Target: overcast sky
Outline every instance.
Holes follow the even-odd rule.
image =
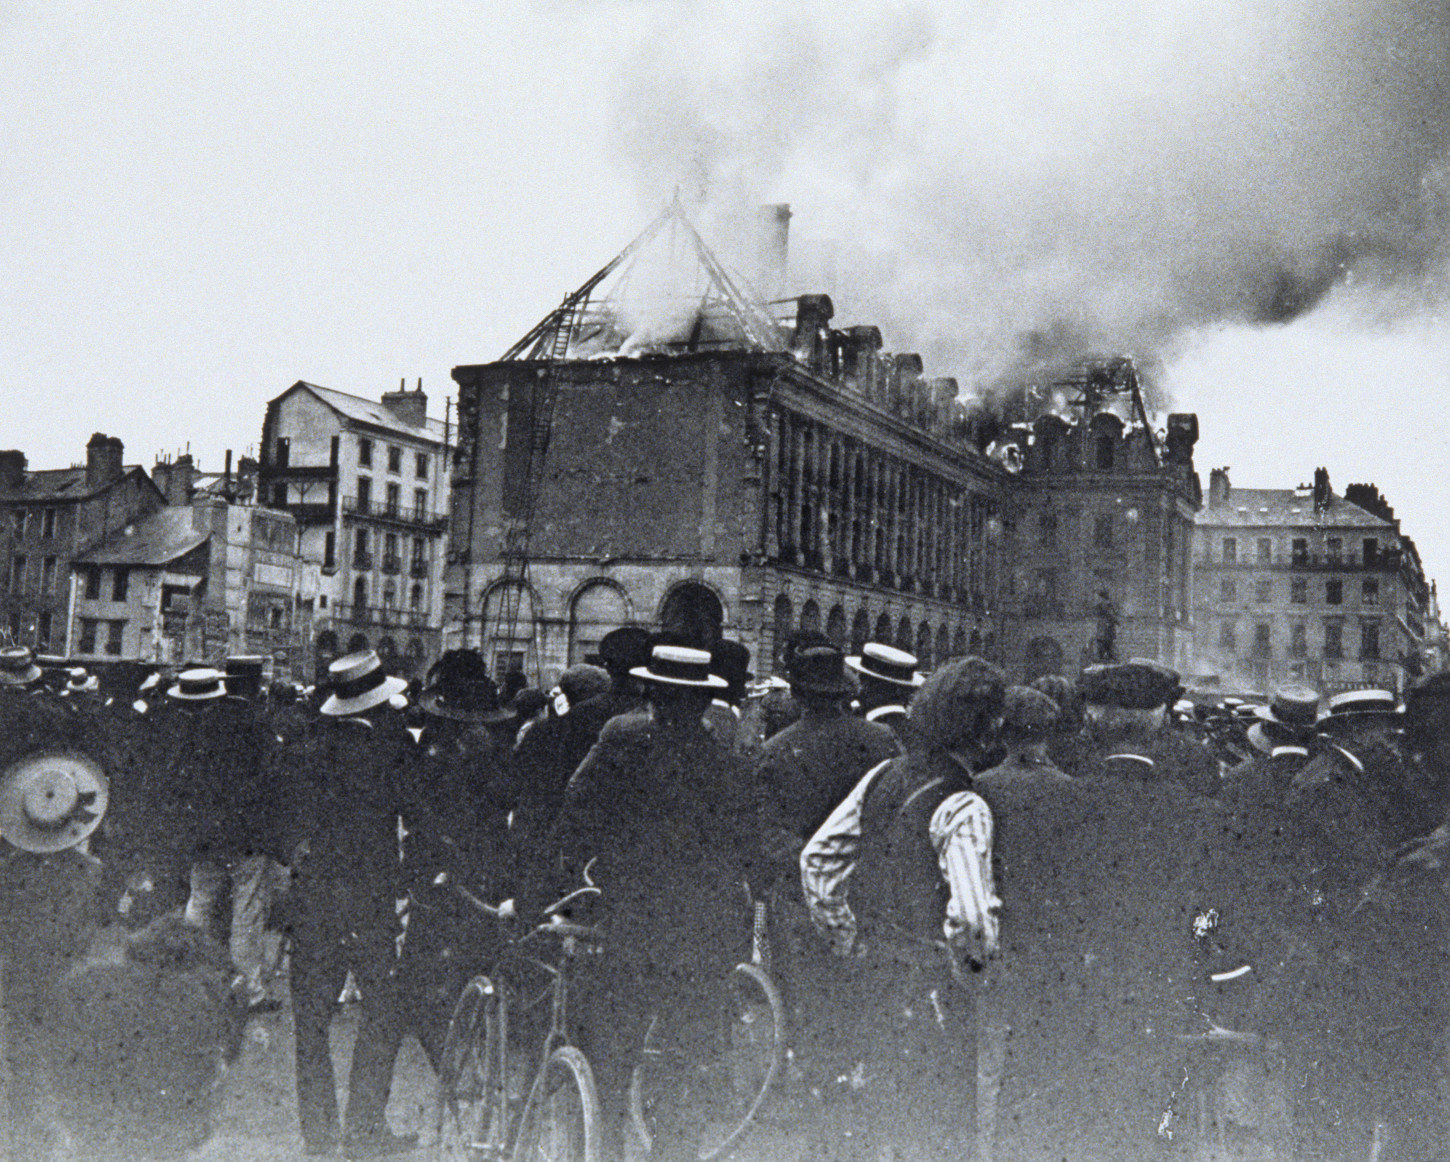
[[[830,290],[840,324],[880,323],[889,349],[922,351],[930,374],[957,376],[967,391],[1003,393],[1088,349],[1133,353],[1173,409],[1200,413],[1199,470],[1228,465],[1238,486],[1292,487],[1326,465],[1337,488],[1365,479],[1381,485],[1434,575],[1449,576],[1450,322],[1447,318],[1447,15],[1439,0],[1204,0],[829,2],[705,4],[678,0],[393,3],[119,5],[0,1],[0,367],[6,403],[0,446],[25,449],[34,468],[77,462],[93,430],[122,437],[131,463],[190,447],[208,470],[257,444],[265,402],[300,378],[370,397],[421,377],[441,416],[451,366],[494,358],[631,239],[678,189],[706,231],[760,201],[791,202],[794,290]]]

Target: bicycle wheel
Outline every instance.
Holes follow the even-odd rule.
[[[504,1084],[507,1031],[506,1007],[501,988],[485,976],[473,977],[461,995],[450,1022],[441,1059],[437,1107],[436,1138],[434,1156],[437,1162],[472,1162],[499,1155],[506,1130],[499,1112],[507,1108],[500,1090]]]
[[[562,1046],[551,1053],[529,1097],[513,1155],[514,1162],[599,1162],[601,1118],[596,1088],[591,1067],[581,1051],[573,1046]]]

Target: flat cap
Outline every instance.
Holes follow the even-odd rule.
[[[1131,709],[1151,709],[1166,705],[1179,688],[1179,674],[1167,667],[1152,662],[1136,661],[1095,665],[1084,670],[1080,684],[1083,699],[1088,703]]]
[[[1003,705],[1003,730],[1019,734],[1040,734],[1050,730],[1055,726],[1059,717],[1059,708],[1056,702],[1046,694],[1032,687],[1012,686],[1006,689]]]

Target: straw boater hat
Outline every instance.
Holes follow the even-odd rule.
[[[177,682],[167,690],[167,696],[174,699],[189,701],[197,701],[225,697],[226,693],[224,684],[225,674],[218,669],[207,667],[184,670],[179,674]]]
[[[1336,734],[1353,731],[1377,724],[1395,727],[1402,722],[1403,708],[1393,691],[1381,689],[1359,689],[1335,695],[1328,699],[1326,711],[1319,717],[1318,727],[1321,732]]]
[[[708,651],[679,646],[655,645],[648,665],[635,667],[629,671],[632,676],[659,684],[717,689],[724,689],[729,685],[724,678],[710,672],[711,656]]]
[[[320,708],[319,713],[329,716],[346,716],[361,713],[387,702],[408,687],[405,679],[388,676],[375,650],[365,650],[344,656],[331,663],[328,669],[331,694]]]
[[[84,841],[98,826],[108,806],[108,783],[99,765],[86,756],[61,752],[47,752],[30,755],[13,764],[0,779],[0,835],[16,848],[35,853],[51,853],[66,850]]]
[[[22,686],[34,683],[42,677],[43,671],[35,663],[32,651],[26,647],[8,647],[0,650],[0,686]]]
[[[96,675],[90,674],[85,667],[76,666],[68,670],[67,679],[62,693],[69,694],[94,692],[99,689],[99,681]]]
[[[867,677],[890,684],[907,688],[915,688],[921,686],[925,679],[916,669],[919,660],[908,652],[881,643],[869,642],[863,646],[862,655],[845,658],[845,664],[853,670]]]

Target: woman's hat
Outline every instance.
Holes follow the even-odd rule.
[[[513,717],[512,711],[500,706],[497,686],[489,675],[482,657],[476,650],[447,650],[430,671],[429,682],[418,698],[418,704],[425,713],[450,720],[485,724],[504,721]]]
[[[99,765],[86,756],[65,752],[44,752],[28,756],[13,764],[0,779],[0,836],[19,849],[36,853],[55,853],[82,843],[99,825],[108,805],[108,782]]]
[[[846,666],[867,677],[902,687],[913,688],[921,686],[925,679],[916,669],[919,660],[908,652],[881,643],[869,642],[864,645],[861,656],[852,656],[845,659]]]
[[[29,685],[39,680],[44,673],[35,662],[31,649],[22,646],[0,649],[0,685],[17,686]]]
[[[328,716],[346,716],[363,712],[383,704],[407,688],[407,680],[388,676],[376,652],[370,649],[346,655],[331,663],[328,668],[331,693],[318,712]]]
[[[710,672],[711,658],[710,652],[681,646],[657,645],[652,650],[650,664],[633,668],[629,671],[632,676],[661,684],[718,689],[724,689],[729,685],[725,679]]]
[[[224,683],[225,673],[210,666],[184,670],[178,674],[177,682],[166,691],[168,697],[180,700],[205,700],[226,697],[226,691]]]

